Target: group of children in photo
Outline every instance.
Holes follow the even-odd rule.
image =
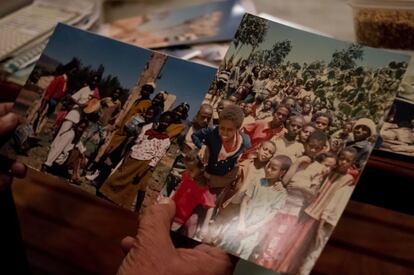
[[[180,179],[175,182],[176,186],[167,188],[163,195],[169,195],[175,200],[177,211],[172,228],[192,238],[213,244],[238,256],[279,272],[298,273],[308,273],[319,255],[330,234],[337,223],[351,195],[358,177],[376,140],[377,128],[373,120],[367,117],[349,118],[343,121],[335,117],[343,115],[331,106],[324,106],[314,91],[316,80],[322,76],[314,76],[305,69],[294,72],[295,78],[290,78],[289,66],[274,69],[257,65],[249,68],[247,60],[243,60],[227,72],[218,71],[215,82],[204,103],[214,110],[210,125],[192,133],[193,150],[184,153],[180,163],[174,165],[172,174]],[[356,75],[349,80],[337,85],[352,85],[352,80]],[[241,95],[248,88],[248,93]]]
[[[43,171],[70,179],[74,183],[92,185],[98,194],[122,207],[135,211],[141,208],[149,182],[163,157],[167,155],[172,144],[176,144],[179,151],[161,196],[170,196],[176,202],[176,215],[171,228],[192,238],[213,244],[243,258],[279,272],[308,274],[342,213],[377,137],[376,119],[361,110],[362,116],[351,117],[338,109],[338,101],[354,107],[364,97],[383,89],[390,89],[396,82],[392,76],[399,72],[390,68],[372,72],[363,68],[341,70],[313,64],[288,64],[272,67],[250,63],[246,60],[240,60],[233,65],[231,61],[219,68],[212,86],[194,118],[188,120],[190,105],[183,102],[172,108],[168,91],[161,91],[154,96],[155,82],[148,82],[141,86],[138,99],[124,111],[120,98],[120,89],[115,89],[109,96],[102,98],[98,89],[100,78],[94,74],[79,91],[67,92],[68,75],[59,71],[27,116],[27,123],[18,130],[14,140],[17,153],[29,155],[31,148],[26,149],[27,137],[39,137],[49,130],[43,126],[54,119],[50,143],[41,167]]]

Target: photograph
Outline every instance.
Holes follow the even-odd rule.
[[[170,147],[174,146],[183,134],[189,121],[195,116],[205,94],[208,90],[214,77],[216,69],[167,56],[163,54],[140,48],[61,24],[59,24],[25,85],[21,91],[15,103],[14,112],[20,115],[23,120],[8,143],[1,148],[1,154],[20,161],[34,169],[44,172],[47,177],[57,176],[72,185],[109,201],[121,207],[134,211],[139,211],[146,191],[147,181]]]
[[[406,100],[401,98],[397,98],[394,103],[386,119],[380,132],[380,150],[410,157],[414,157],[414,102]]]
[[[138,46],[148,48],[160,48],[172,46],[205,43],[209,42],[228,41],[232,39],[237,28],[245,11],[239,0],[231,0],[229,1],[215,1],[208,3],[187,6],[179,9],[171,10],[149,15],[141,15],[133,17],[116,20],[105,25],[100,29],[100,34],[128,43]]]
[[[376,145],[376,149],[375,153],[382,155],[388,158],[405,160],[409,161],[413,161],[414,153],[414,62],[411,62],[408,67],[406,74],[401,83],[397,97],[387,117],[381,130],[379,139]]]
[[[236,256],[277,272],[289,274],[309,274],[333,230],[337,224],[371,152],[385,118],[393,103],[410,58],[405,55],[337,40],[298,30],[246,13],[210,88],[184,139],[178,143],[180,153],[173,162],[171,171],[165,176],[165,186],[151,180],[148,187],[160,190],[159,197],[170,197],[175,201],[176,209],[172,230],[199,241],[216,246]]]

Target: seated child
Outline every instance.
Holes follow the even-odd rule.
[[[181,179],[181,183],[178,187],[172,198],[175,202],[176,206],[176,212],[172,227],[172,230],[175,231],[184,225],[187,229],[187,232],[193,232],[198,223],[197,219],[195,223],[193,218],[189,224],[188,221],[197,206],[201,206],[207,208],[211,208],[215,206],[214,196],[208,191],[207,181],[204,175],[204,167],[195,150],[194,150],[187,153],[184,157],[184,162],[186,169],[182,174]],[[187,234],[187,236],[192,237],[191,235]]]

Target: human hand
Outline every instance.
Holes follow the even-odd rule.
[[[189,275],[193,274],[214,275],[221,275],[232,274],[234,268],[229,255],[216,248],[203,244],[201,244],[191,249],[181,248],[175,248],[170,237],[170,229],[175,213],[175,204],[171,199],[165,198],[160,203],[147,208],[143,212],[139,220],[138,231],[135,238],[129,237],[124,238],[121,244],[124,251],[129,253],[124,259],[118,271],[120,275],[142,274],[161,275]]]
[[[6,158],[0,158],[0,191],[1,191],[7,188],[11,185],[13,177],[23,178],[26,174],[26,166],[18,162],[12,161]],[[2,146],[7,136],[12,133],[19,123],[17,115],[10,112],[13,107],[13,103],[0,103],[0,135],[1,141],[0,146]]]

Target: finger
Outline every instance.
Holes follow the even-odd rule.
[[[210,246],[206,244],[200,244],[193,248],[196,250],[198,250],[210,255],[214,256],[215,255],[219,255],[221,256],[226,253],[223,253],[220,249]]]
[[[137,238],[140,244],[147,245],[150,243],[154,243],[158,246],[163,247],[173,252],[174,248],[170,235],[170,229],[173,219],[175,215],[175,205],[174,201],[168,198],[163,198],[156,204],[149,207],[144,210],[140,218],[138,228]]]
[[[10,112],[13,109],[14,103],[10,102],[8,103],[0,103],[0,116],[3,116]]]
[[[231,255],[228,254],[220,249],[216,247],[205,244],[200,244],[193,248],[196,250],[198,250],[203,252],[217,259],[220,259],[227,262],[228,260],[232,260],[232,263],[234,259],[231,259]]]
[[[12,175],[18,178],[23,178],[25,177],[27,172],[27,166],[19,162],[14,162],[11,167],[11,171]]]
[[[6,173],[0,173],[0,191],[2,191],[6,189],[11,185],[13,177],[10,174]]]
[[[128,253],[118,271],[118,274],[167,274],[165,262],[166,263],[175,257],[176,252],[170,237],[170,228],[175,212],[175,205],[173,201],[169,199],[162,199],[159,204],[152,205],[144,210],[139,220],[137,236],[132,245],[130,240],[124,240],[125,248],[128,249]]]
[[[199,246],[198,248],[190,249],[180,248],[176,250],[181,259],[181,264],[193,269],[197,270],[197,272],[189,273],[187,274],[195,274],[214,275],[212,274],[228,275],[232,274],[235,266],[235,263],[232,258],[228,254],[223,252],[219,253],[215,253],[218,251],[212,251],[211,249],[204,246]],[[219,249],[216,250],[220,251]]]
[[[125,254],[129,254],[128,253],[134,245],[136,241],[136,239],[130,236],[127,236],[121,240],[121,248]]]
[[[0,136],[6,135],[12,132],[17,126],[19,121],[18,122],[18,117],[16,114],[12,113],[9,113],[3,116],[0,116]]]

